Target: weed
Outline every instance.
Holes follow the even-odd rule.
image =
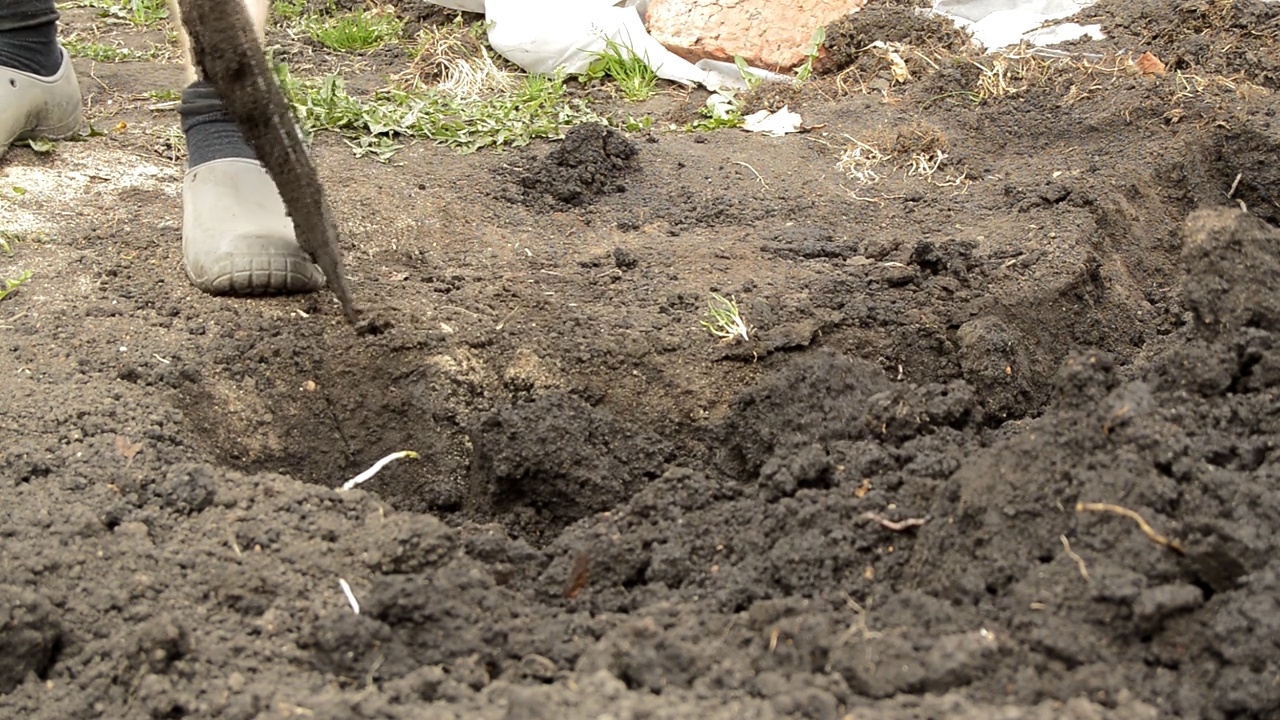
[[[645,115],[639,118],[628,116],[625,121],[615,123],[615,126],[627,132],[638,132],[652,128],[654,120],[651,115]]]
[[[21,234],[12,231],[0,230],[0,251],[12,258],[14,254],[14,246],[20,243],[32,243],[36,244],[45,243],[51,241],[51,237],[39,232],[32,232]]]
[[[753,90],[762,82],[762,78],[752,73],[746,59],[736,54],[733,59],[735,64],[747,86],[747,90]]]
[[[143,97],[148,101],[147,108],[149,111],[156,112],[173,111],[178,109],[181,101],[181,94],[179,91],[168,89],[146,91]]]
[[[341,78],[332,75],[318,80],[300,80],[293,77],[286,66],[278,65],[277,75],[304,130],[309,133],[324,130],[336,131],[357,142],[364,153],[388,157],[389,144],[374,140],[358,140],[368,136],[381,136],[393,141],[398,138],[427,139],[467,151],[498,145],[523,145],[538,137],[559,137],[566,126],[600,119],[581,102],[566,99],[563,78],[558,76],[526,75],[509,91],[481,98],[455,98],[429,88],[420,90],[383,89],[366,98],[357,98],[348,93]]]
[[[911,177],[921,177],[929,180],[949,156],[939,148],[932,154],[916,153],[911,156],[908,163],[907,175]]]
[[[735,300],[731,298],[727,298],[715,293],[711,293],[706,314],[700,323],[709,333],[725,342],[730,342],[739,339],[745,341],[749,340],[750,329],[743,318]]]
[[[20,286],[30,280],[33,274],[31,270],[26,270],[15,278],[7,278],[2,281],[4,286],[0,291],[0,301],[4,300],[7,296],[16,290]]]
[[[814,61],[818,58],[823,44],[826,38],[826,30],[825,26],[820,26],[813,33],[810,40],[810,43],[805,52],[806,60],[796,69],[796,77],[798,81],[803,82],[808,80],[812,77]]]
[[[858,181],[859,185],[876,184],[883,176],[876,170],[892,157],[874,145],[849,136],[845,136],[851,143],[842,154],[838,160],[837,167],[850,177]]]
[[[434,84],[435,89],[457,98],[477,98],[482,95],[509,91],[517,82],[517,74],[501,67],[485,41],[486,23],[473,23],[467,27],[460,17],[448,24],[422,29],[410,54],[413,59],[408,69],[396,77],[397,81],[418,89]]]
[[[708,116],[694,122],[688,125],[687,129],[693,131],[700,131],[705,132],[723,129],[737,128],[743,125],[744,119],[740,114],[736,112],[730,115],[720,117]]]
[[[641,101],[653,96],[657,91],[657,76],[648,63],[647,58],[640,56],[631,48],[623,45],[609,38],[605,38],[605,49],[592,54],[597,58],[592,62],[583,76],[584,81],[611,77],[616,81],[623,98],[632,101]]]
[[[159,156],[175,162],[187,156],[187,152],[185,135],[177,124],[163,124],[157,127],[147,130],[145,134],[156,139],[151,149]]]
[[[1041,83],[1047,78],[1054,67],[1063,64],[1039,58],[1020,49],[1008,54],[992,56],[989,66],[971,61],[981,71],[974,92],[979,103],[995,99],[1004,99],[1022,92]]]
[[[386,135],[377,135],[375,136],[364,136],[354,139],[344,140],[357,158],[372,157],[382,163],[389,163],[392,157],[405,146]]]
[[[390,454],[380,459],[371,467],[345,482],[335,491],[340,492],[350,491],[372,478],[388,464],[392,462],[403,458],[416,459],[420,457],[419,453],[409,450],[405,450]]]
[[[342,15],[303,19],[300,28],[312,39],[328,49],[341,52],[363,52],[376,49],[396,40],[403,29],[405,21],[396,15],[392,9],[377,9],[369,11],[360,10]]]
[[[883,129],[871,133],[862,139],[844,136],[849,143],[837,162],[837,167],[861,186],[874,184],[900,170],[904,179],[920,179],[939,187],[952,186],[967,186],[969,179],[964,171],[948,174],[941,180],[935,179],[935,173],[951,164],[947,138],[936,128],[920,122],[900,128],[895,131]]]
[[[703,118],[688,125],[685,129],[693,131],[710,131],[720,129],[741,127],[744,121],[741,111],[740,103],[734,91],[726,89],[722,89],[709,97],[704,105],[699,111]]]

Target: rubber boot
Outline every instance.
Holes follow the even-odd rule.
[[[186,272],[194,287],[211,294],[251,295],[312,292],[323,287],[325,280],[322,271],[300,247],[295,238],[293,226],[277,188],[265,169],[258,161],[244,158],[229,158],[206,162],[188,171],[184,179],[183,253]]]
[[[62,63],[57,73],[48,78],[0,66],[0,157],[4,154],[12,143],[25,140],[42,138],[61,139],[75,134],[82,123],[82,101],[78,82],[68,54],[62,49]]]

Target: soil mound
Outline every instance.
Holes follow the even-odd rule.
[[[624,179],[638,168],[638,149],[635,143],[614,129],[602,124],[586,123],[575,126],[566,132],[564,139],[545,156],[531,161],[512,178],[518,187],[510,198],[527,205],[547,209],[562,209],[567,206],[580,206],[592,203],[598,196],[626,192]]]

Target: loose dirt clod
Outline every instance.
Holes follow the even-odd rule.
[[[601,196],[625,192],[626,188],[623,179],[638,169],[638,147],[622,133],[607,126],[595,123],[583,123],[570,128],[563,139],[545,157],[534,159],[510,176],[519,188],[508,195],[514,200],[532,206],[550,210],[589,204]]]

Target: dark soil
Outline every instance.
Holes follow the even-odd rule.
[[[1160,49],[1159,55],[1169,71],[1215,74],[1248,81],[1274,90],[1280,87],[1280,60],[1273,51],[1280,31],[1280,6],[1261,0],[1195,0],[1170,4],[1159,0],[1101,0],[1098,4],[1082,11],[1079,18],[1089,22],[1099,21],[1111,42],[1130,48],[1142,46]]]
[[[93,125],[108,132],[44,155],[14,147],[0,166],[14,256],[0,256],[0,276],[35,275],[0,306],[0,716],[18,718],[1046,718],[1278,718],[1280,710],[1280,257],[1277,102],[1267,59],[1279,57],[1265,5],[1204,4],[1207,35],[1177,31],[1192,2],[1103,3],[1085,11],[1124,36],[1111,47],[1183,60],[1184,70],[1150,78],[1106,63],[1008,66],[1009,95],[973,101],[979,66],[906,34],[911,81],[895,82],[886,59],[869,49],[789,98],[813,131],[775,139],[737,132],[573,130],[569,141],[470,155],[419,143],[382,165],[321,133],[313,151],[342,232],[356,301],[386,313],[381,334],[357,335],[329,294],[251,300],[207,297],[189,287],[180,267],[181,158],[174,158],[174,115],[151,109],[147,92],[181,84],[176,63],[77,63]],[[719,343],[699,326],[710,292],[734,297],[754,331],[749,342]],[[665,128],[706,98],[696,92],[620,109]],[[855,139],[885,151],[874,182],[861,183],[837,165]],[[386,453],[418,450],[350,493],[332,490]],[[66,29],[151,37],[72,8]],[[911,164],[917,154],[937,161],[930,176]]]
[[[498,176],[514,176],[515,191],[503,189],[507,199],[551,211],[569,206],[579,206],[593,202],[598,196],[626,192],[624,178],[634,170],[637,164],[638,147],[619,131],[601,124],[580,124],[569,129],[562,140],[542,158],[532,159],[526,167],[513,172],[505,169]]]

